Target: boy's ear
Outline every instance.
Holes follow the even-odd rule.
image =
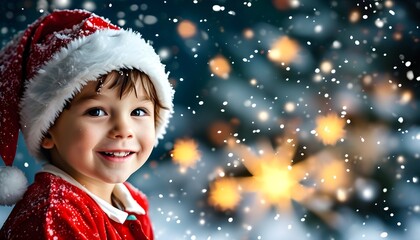
[[[42,140],[41,145],[41,146],[46,149],[52,149],[54,147],[54,143],[50,134],[48,133],[47,132]]]

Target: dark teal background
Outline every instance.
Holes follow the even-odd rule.
[[[150,200],[152,217],[158,239],[402,239],[416,239],[419,235],[420,188],[417,180],[420,176],[420,119],[419,108],[420,72],[419,57],[420,33],[418,15],[420,11],[420,1],[414,0],[386,1],[300,0],[300,7],[281,10],[275,8],[272,1],[264,0],[245,1],[217,0],[154,0],[66,1],[32,1],[24,0],[0,1],[0,42],[3,47],[14,35],[47,11],[57,8],[85,8],[87,3],[94,3],[93,11],[115,23],[125,22],[124,26],[141,32],[144,38],[150,40],[158,52],[164,50],[170,53],[164,62],[175,87],[175,113],[165,137],[155,149],[148,163],[130,178],[130,182],[145,192]],[[331,209],[337,216],[338,227],[332,227],[312,212],[297,202],[293,202],[294,210],[291,214],[272,208],[258,214],[247,214],[246,209],[253,204],[254,194],[245,194],[238,209],[224,212],[216,210],[207,203],[209,184],[214,179],[217,168],[232,176],[250,176],[244,167],[233,168],[228,164],[232,162],[224,145],[216,145],[209,137],[209,129],[216,121],[232,125],[232,134],[249,146],[255,147],[260,139],[276,140],[284,135],[283,123],[288,127],[297,123],[300,149],[308,149],[296,153],[296,161],[304,161],[300,154],[312,155],[323,150],[336,147],[348,154],[353,166],[359,166],[357,162],[370,151],[376,151],[372,170],[354,168],[356,178],[373,186],[374,198],[368,201],[359,195],[356,184],[351,190],[354,194],[347,202],[332,201]],[[316,116],[320,113],[341,112],[344,99],[353,107],[345,117],[351,120],[344,142],[331,147],[324,146],[310,132],[314,129]],[[271,43],[280,36],[288,36],[298,41],[302,49],[301,59],[290,64],[290,69],[273,63],[266,58]],[[202,156],[196,167],[180,173],[178,165],[172,163],[170,153],[176,139],[191,138],[197,142]],[[24,171],[30,182],[41,165],[27,154],[22,137],[20,137],[15,165]],[[369,149],[360,156],[354,153],[360,146],[360,139],[367,136],[363,131],[351,139],[352,130],[368,129],[383,127],[377,138],[381,143],[380,149]],[[232,70],[227,80],[212,75],[209,69],[209,61],[220,53],[231,63]],[[400,104],[400,95],[378,98],[377,87],[392,83],[396,85],[399,92],[409,91],[413,96],[407,104]],[[191,39],[182,39],[177,32],[178,23],[186,19],[196,24],[198,31]],[[314,81],[316,70],[324,60],[332,61],[337,71],[334,75],[326,74],[320,82]],[[367,17],[354,23],[349,21],[350,13],[356,10]],[[0,226],[4,221],[12,208],[0,206]],[[290,113],[284,110],[284,105],[289,102],[297,103],[296,111]],[[258,114],[263,109],[270,113],[269,121],[260,121]],[[255,34],[252,39],[245,39],[242,32],[251,28]],[[148,14],[159,20],[154,24],[148,24],[143,21]],[[374,84],[368,86],[363,80],[366,75],[374,76]],[[247,100],[256,103],[256,108],[245,107]],[[224,6],[225,11],[214,11],[214,5]],[[324,28],[320,33],[313,31],[318,24]],[[379,19],[386,25],[381,28],[374,23]],[[249,85],[251,78],[258,81],[257,86]],[[332,47],[335,42],[341,42],[341,49]],[[406,75],[411,71],[416,78],[410,80]],[[392,7],[385,7],[386,3],[392,3]]]

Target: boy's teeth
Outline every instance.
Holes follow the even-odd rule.
[[[105,152],[106,155],[118,157],[124,157],[130,154],[130,152]]]

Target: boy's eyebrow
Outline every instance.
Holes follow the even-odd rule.
[[[95,93],[94,94],[92,93],[85,93],[87,94],[79,95],[73,99],[72,104],[73,104],[86,101],[92,99],[97,99],[99,98],[99,94]]]

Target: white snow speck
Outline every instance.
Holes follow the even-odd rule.
[[[223,6],[218,5],[214,5],[212,8],[212,10],[216,12],[223,11],[225,10],[225,7]]]
[[[375,23],[376,27],[381,28],[383,27],[385,23],[384,22],[384,21],[378,18],[378,19],[375,20]]]

